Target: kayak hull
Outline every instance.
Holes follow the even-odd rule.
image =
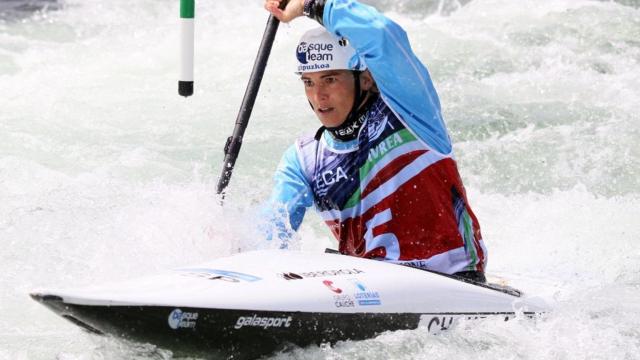
[[[531,315],[545,311],[543,307],[522,297],[515,291],[466,282],[445,275],[381,262],[338,255],[271,251],[261,251],[232,256],[194,267],[179,269],[170,273],[123,282],[69,290],[35,291],[30,296],[59,315],[90,332],[110,335],[142,343],[149,343],[170,350],[176,354],[228,358],[255,358],[295,346],[302,347],[346,340],[360,340],[374,337],[383,332],[421,328],[428,332],[438,332],[447,329],[461,319],[473,319],[494,316],[509,319],[519,313]]]

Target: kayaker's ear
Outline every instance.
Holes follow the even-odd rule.
[[[369,70],[364,70],[360,75],[360,85],[362,90],[364,91],[368,91],[372,89],[372,88],[375,89],[375,82]]]

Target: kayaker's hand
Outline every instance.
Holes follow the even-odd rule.
[[[279,8],[281,3],[287,0],[265,0],[264,8],[282,22],[287,23],[298,17],[303,16],[304,0],[289,0],[287,5],[283,10]]]

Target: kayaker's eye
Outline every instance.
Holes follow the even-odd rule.
[[[331,76],[323,78],[324,82],[326,85],[330,85],[335,83],[337,82],[337,78],[333,76]]]
[[[313,83],[310,79],[302,79],[302,81],[304,85],[305,88],[309,88],[313,87],[314,84]]]

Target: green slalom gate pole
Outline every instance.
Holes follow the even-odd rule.
[[[194,24],[195,0],[180,0],[180,7],[181,33],[181,58],[180,75],[178,85],[178,91],[179,95],[186,97],[193,95],[193,89],[194,81],[193,77],[194,59]]]

